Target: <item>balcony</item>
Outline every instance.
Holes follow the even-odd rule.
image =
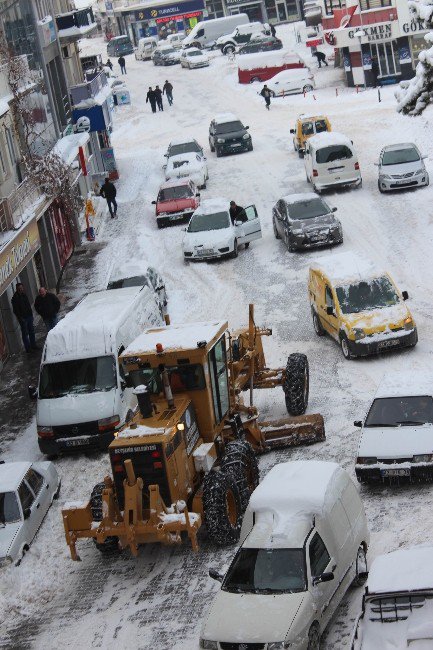
[[[18,229],[26,221],[42,208],[46,206],[47,199],[45,195],[31,180],[27,178],[19,185],[11,193],[8,197],[0,198],[0,232],[4,232]]]
[[[71,104],[75,107],[85,102],[89,107],[95,104],[102,104],[107,97],[111,94],[111,90],[108,84],[105,72],[101,71],[94,78],[87,82],[70,87]]]
[[[62,43],[72,42],[81,38],[89,34],[96,29],[97,25],[95,21],[92,7],[73,11],[57,15],[56,20],[59,38]]]

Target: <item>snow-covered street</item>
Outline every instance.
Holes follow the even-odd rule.
[[[433,285],[433,186],[385,195],[378,193],[376,161],[384,144],[413,141],[429,158],[424,162],[433,180],[432,110],[428,108],[422,117],[410,118],[397,114],[393,87],[381,88],[381,103],[376,90],[357,91],[343,86],[342,72],[331,67],[317,71],[315,93],[273,99],[269,113],[259,92],[263,84],[238,85],[236,62],[217,54],[208,68],[190,70],[175,66],[164,68],[126,57],[126,80],[133,104],[116,108],[112,140],[121,177],[117,184],[118,219],[107,219],[99,230],[93,264],[61,288],[72,301],[93,290],[105,288],[112,265],[123,260],[145,259],[165,277],[172,324],[217,319],[237,328],[248,321],[248,304],[254,302],[256,323],[272,327],[274,335],[265,341],[268,366],[283,366],[289,353],[299,351],[308,355],[311,377],[309,413],[321,413],[325,418],[326,441],[312,446],[272,452],[260,458],[262,476],[277,462],[292,459],[335,460],[355,478],[354,465],[359,434],[352,421],[362,419],[384,372],[431,367],[433,353],[431,289]],[[56,461],[63,488],[20,567],[3,569],[0,596],[1,647],[14,649],[79,648],[137,648],[141,650],[191,650],[196,647],[203,616],[219,584],[208,577],[208,568],[226,569],[234,548],[215,548],[203,541],[197,555],[186,544],[180,547],[143,546],[137,559],[124,552],[120,557],[102,557],[89,540],[78,543],[81,563],[72,562],[64,537],[60,508],[65,501],[88,499],[93,486],[109,472],[109,459],[104,455],[65,457]],[[414,349],[347,362],[336,343],[327,337],[318,338],[313,329],[307,293],[308,268],[311,260],[342,251],[353,251],[389,271],[399,287],[409,292],[408,304],[417,324],[420,342]],[[219,262],[184,265],[182,250],[182,226],[157,229],[153,201],[163,180],[164,153],[171,138],[194,137],[204,147],[210,176],[201,198],[224,197],[244,206],[255,204],[262,223],[263,238],[240,250],[238,258]],[[357,152],[363,179],[362,188],[328,193],[324,197],[337,211],[344,233],[344,244],[333,249],[291,253],[274,236],[271,217],[273,204],[285,194],[312,191],[305,177],[304,163],[293,150],[290,129],[301,112],[327,115],[334,129],[350,137]],[[384,552],[429,541],[433,527],[433,485],[360,488],[371,532],[370,559]],[[216,113],[232,111],[249,127],[255,149],[251,152],[219,158],[209,150],[208,127]],[[323,648],[335,650],[346,648],[361,601],[362,588],[349,590],[323,639]],[[34,422],[7,447],[3,460],[41,460]],[[254,394],[264,419],[285,417],[284,393],[279,389]],[[148,86],[163,85],[168,78],[173,85],[174,104],[153,115],[145,99]],[[82,43],[82,50],[101,51],[106,60],[105,45],[101,39]],[[293,40],[292,26],[284,26],[278,32],[288,46]]]

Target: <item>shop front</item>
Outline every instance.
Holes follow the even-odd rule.
[[[265,0],[265,6],[268,19],[268,22],[273,23],[277,23],[294,22],[302,20],[300,4],[299,0]]]
[[[250,0],[224,0],[227,8],[227,15],[233,15],[239,13],[247,13],[250,22],[261,22],[263,23],[268,21],[264,0],[259,0],[254,2]]]
[[[206,14],[204,0],[187,0],[175,4],[171,1],[169,4],[162,1],[160,4],[144,8],[139,11],[132,11],[127,14],[123,13],[124,17],[128,27],[128,32],[132,34],[135,45],[141,37],[156,36],[163,41],[168,35],[183,32],[188,34],[198,22],[204,20]]]
[[[424,37],[430,30],[426,29],[422,20],[414,18],[410,12],[407,0],[397,0],[398,19],[402,36],[407,36],[409,47],[409,53],[411,61],[412,69],[414,69],[418,62],[418,56],[421,51],[427,49],[432,45],[426,42]]]

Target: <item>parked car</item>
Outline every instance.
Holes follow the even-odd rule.
[[[168,158],[165,170],[166,181],[171,180],[185,178],[191,179],[198,188],[202,189],[206,188],[206,184],[209,177],[206,159],[199,155],[198,153],[189,152],[172,156]]]
[[[189,179],[180,180],[169,181],[161,185],[158,194],[157,200],[152,202],[156,207],[156,217],[158,229],[190,218],[200,203],[200,195],[193,182]]]
[[[251,22],[237,26],[231,33],[223,35],[216,40],[216,46],[219,47],[224,55],[235,51],[238,47],[243,45],[248,42],[257,35],[265,35],[270,33],[269,26],[259,22]]]
[[[304,159],[307,181],[313,185],[314,190],[318,193],[324,190],[333,188],[354,185],[361,188],[362,180],[360,168],[353,142],[344,135],[336,132],[324,132],[313,136],[306,141],[304,149]]]
[[[267,84],[274,97],[279,96],[283,96],[293,94],[310,92],[314,89],[315,85],[314,77],[311,72],[306,68],[302,68],[300,69],[291,69],[282,71],[273,77]]]
[[[249,23],[249,17],[244,13],[239,13],[233,15],[201,21],[197,23],[183,41],[182,47],[211,47],[215,45],[217,39],[225,34],[229,33],[239,25],[243,25]]]
[[[398,550],[376,557],[371,566],[362,602],[362,611],[357,619],[350,644],[351,650],[402,649],[425,650],[433,648],[433,547],[427,545]]]
[[[232,113],[218,114],[212,121],[209,128],[209,143],[211,152],[216,152],[217,157],[230,153],[238,153],[242,151],[253,151],[252,137],[248,132],[249,126],[244,126],[240,120]]]
[[[46,514],[54,499],[58,499],[61,482],[53,462],[8,462],[0,461],[0,567],[4,567],[14,563],[19,565],[40,527]]]
[[[379,163],[375,163],[379,168],[378,188],[381,193],[388,191],[429,185],[429,176],[424,163],[427,156],[421,154],[417,146],[412,143],[404,143],[402,144],[388,145],[382,149],[379,158]]]
[[[313,136],[320,133],[332,131],[331,125],[327,117],[323,115],[317,115],[309,116],[302,113],[298,118],[294,129],[290,129],[290,133],[293,134],[293,142],[294,150],[298,152],[299,156],[303,157],[306,141]]]
[[[362,427],[355,469],[358,480],[363,483],[381,483],[390,480],[401,480],[416,481],[433,479],[433,374],[425,371],[403,371],[386,374],[379,386],[364,422],[356,420],[355,425]]]
[[[240,538],[240,545],[225,576],[211,568],[209,576],[223,582],[205,618],[200,635],[200,649],[237,648],[316,650],[320,645],[320,638],[350,585],[362,585],[368,576],[366,555],[370,537],[363,505],[358,492],[348,473],[335,463],[319,461],[294,461],[277,464],[272,468],[252,494],[243,519]]]
[[[168,34],[164,42],[171,46],[177,49],[183,48],[182,47],[183,42],[187,35],[183,32],[176,32],[178,33]]]
[[[188,48],[183,50],[181,54],[180,59],[181,66],[189,69],[209,66],[209,59],[208,54],[197,48]]]
[[[158,46],[154,51],[151,57],[155,66],[160,65],[166,66],[180,63],[180,53],[177,49],[170,45],[164,45],[162,46]]]
[[[153,267],[148,265],[144,260],[136,261],[127,260],[120,263],[112,268],[107,286],[107,290],[145,286],[150,288],[154,293],[160,308],[162,314],[165,313],[165,309],[167,305],[167,294],[164,280],[157,270]]]
[[[185,261],[209,260],[225,257],[237,258],[239,246],[244,244],[247,249],[250,242],[262,237],[260,221],[255,206],[251,205],[244,209],[246,222],[239,220],[232,223],[229,211],[229,201],[218,198],[204,200],[192,216],[183,240],[183,252]]]
[[[346,359],[374,354],[416,345],[418,338],[415,322],[404,301],[408,299],[407,291],[400,292],[390,275],[385,271],[377,268],[367,258],[359,258],[352,253],[348,252],[323,257],[310,265],[308,289],[314,328],[318,336],[328,334],[338,342]]]
[[[135,60],[150,60],[154,51],[158,46],[158,39],[155,37],[144,37],[139,39],[137,47],[135,50]]]
[[[238,58],[238,79],[239,83],[251,83],[257,81],[263,82],[270,79],[283,70],[297,68],[305,68],[305,64],[300,58],[298,54],[282,49],[284,50],[261,52],[254,54],[246,54]]]
[[[239,48],[239,54],[242,55],[261,52],[267,52],[282,49],[283,45],[282,41],[278,38],[263,34],[261,35],[257,35],[251,38],[249,42]]]
[[[200,155],[204,158],[204,154],[203,149],[195,139],[189,138],[180,138],[171,141],[167,149],[166,155],[164,154],[166,158],[176,155],[190,152],[194,152]]]
[[[341,223],[334,215],[337,208],[332,208],[320,197],[314,193],[288,195],[279,200],[273,208],[272,215],[274,232],[276,239],[282,239],[291,252],[314,247],[339,244],[343,242],[343,235]]]

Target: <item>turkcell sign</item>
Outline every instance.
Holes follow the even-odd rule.
[[[139,11],[134,12],[136,22],[137,21],[141,21],[147,19],[155,19],[168,16],[175,16],[182,15],[205,8],[204,7],[204,0],[188,0],[188,1],[171,5],[147,7]]]

